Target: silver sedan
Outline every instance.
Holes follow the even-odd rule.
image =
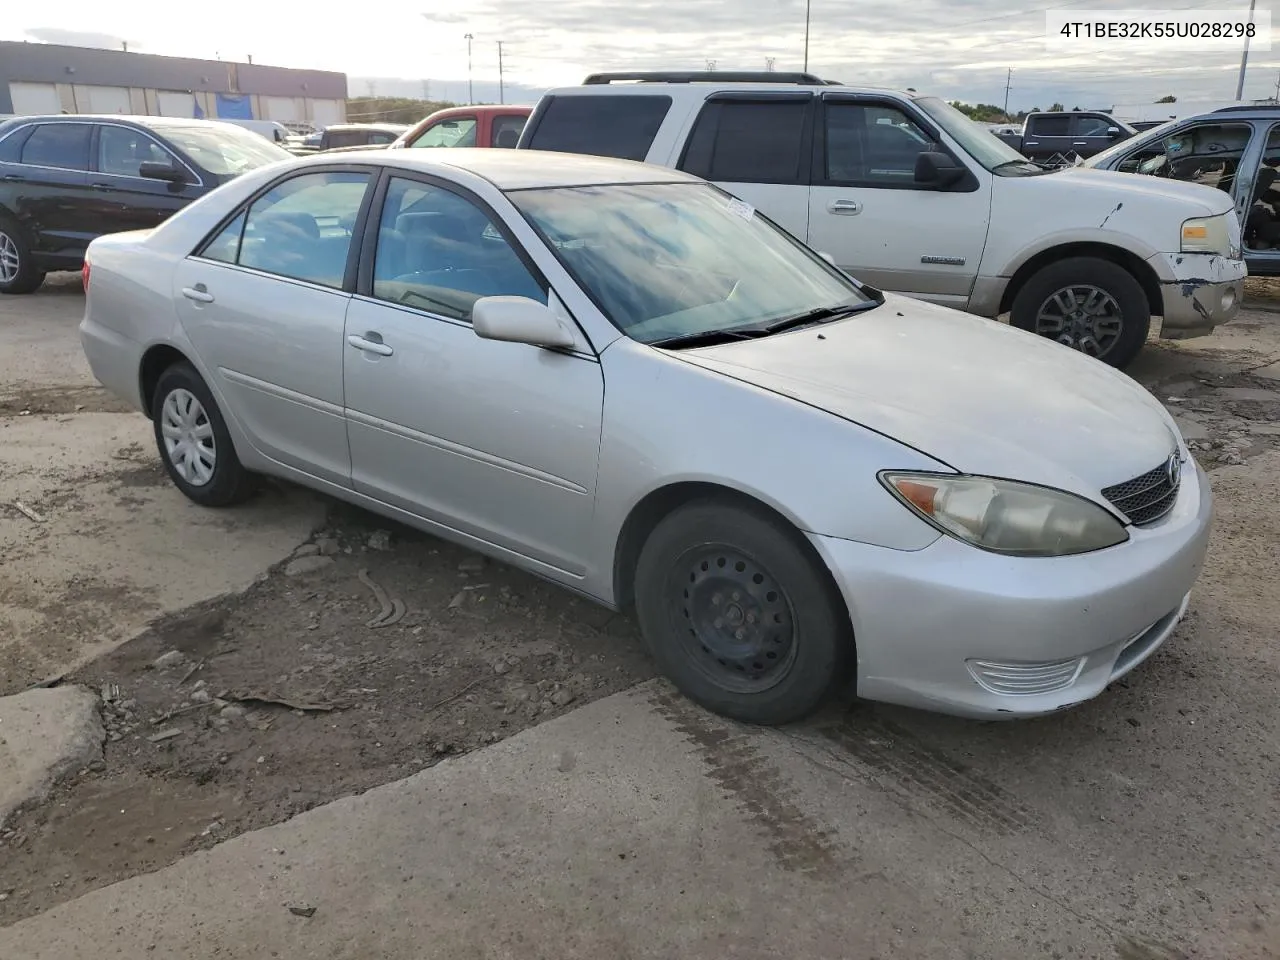
[[[985,319],[874,290],[845,275],[740,200],[683,173],[619,160],[520,151],[454,150],[444,160],[403,151],[295,160],[251,172],[197,201],[153,231],[105,236],[89,246],[82,344],[97,379],[149,416],[171,481],[192,501],[215,508],[243,501],[263,473],[287,478],[514,564],[614,608],[633,608],[656,663],[688,697],[726,716],[773,725],[803,717],[851,679],[862,697],[981,718],[1049,714],[1091,698],[1152,654],[1174,632],[1202,564],[1213,512],[1210,486],[1163,406],[1126,375],[1057,344]]]

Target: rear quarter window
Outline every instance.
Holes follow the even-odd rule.
[[[672,104],[671,97],[662,95],[601,95],[565,96],[553,97],[540,112],[530,132],[528,148],[644,161],[656,135]]]

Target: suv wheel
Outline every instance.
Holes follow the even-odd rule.
[[[22,230],[10,218],[0,216],[0,293],[11,294],[24,294],[34,292],[44,281],[45,273],[37,269],[28,243]]]
[[[1146,295],[1138,281],[1125,269],[1109,261],[1093,257],[1073,257],[1048,264],[1032,276],[1017,293],[1012,304],[1011,321],[1013,326],[1054,340],[1118,368],[1126,368],[1145,344],[1150,328],[1151,316]]]

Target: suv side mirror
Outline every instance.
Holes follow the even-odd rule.
[[[1106,131],[1106,135],[1111,138],[1114,139],[1118,138],[1121,134],[1121,129],[1115,126],[1109,126]]]
[[[948,154],[932,149],[920,152],[916,159],[914,174],[914,182],[940,190],[948,188],[964,177],[966,168],[957,164]]]
[[[575,338],[548,306],[526,297],[512,296],[492,296],[478,299],[473,306],[472,324],[476,334],[485,339],[512,342],[551,348],[567,348],[575,346]]]
[[[187,174],[175,165],[161,161],[143,161],[139,167],[139,177],[164,181],[176,184],[187,182]]]

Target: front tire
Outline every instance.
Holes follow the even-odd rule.
[[[37,268],[31,248],[23,230],[8,217],[0,216],[0,294],[30,294],[43,284],[46,274]]]
[[[813,713],[846,678],[854,649],[845,609],[824,568],[810,555],[796,531],[759,512],[712,500],[690,503],[667,516],[653,529],[639,555],[635,578],[636,607],[642,633],[659,668],[685,696],[713,712],[742,721],[772,726],[792,722]]]
[[[197,504],[210,507],[223,507],[242,502],[253,493],[252,476],[240,463],[224,420],[210,390],[191,364],[183,362],[170,366],[160,377],[150,406],[158,450],[169,477],[182,493]]]
[[[1012,304],[1011,325],[1048,338],[1122,369],[1134,359],[1146,342],[1150,329],[1151,315],[1147,297],[1140,284],[1127,270],[1109,261],[1094,257],[1072,257],[1048,264],[1033,275],[1019,290]]]

